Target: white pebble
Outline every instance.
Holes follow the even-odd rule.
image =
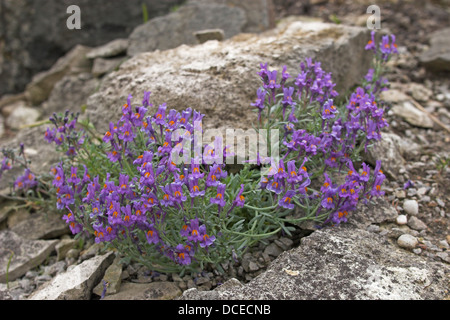
[[[397,244],[401,247],[407,249],[414,249],[418,243],[418,242],[417,238],[408,234],[402,234],[397,240]]]
[[[418,202],[415,200],[405,200],[403,203],[403,208],[405,212],[411,215],[415,216],[418,214],[419,210]]]
[[[405,215],[399,215],[396,220],[397,224],[399,225],[403,225],[407,224],[407,216]]]

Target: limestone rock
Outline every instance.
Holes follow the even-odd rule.
[[[275,27],[275,16],[276,14],[274,5],[273,0],[254,0],[250,1],[232,0],[187,0],[191,3],[195,2],[201,5],[212,2],[218,4],[226,5],[230,7],[236,7],[241,9],[245,11],[246,18],[247,22],[243,27],[241,31],[245,33],[256,33],[264,31]]]
[[[40,212],[31,214],[28,219],[26,219],[11,228],[12,231],[26,239],[32,240],[43,239],[49,239],[56,238],[69,233],[70,231],[67,225],[62,218],[62,214],[59,212],[53,212],[46,214]]]
[[[381,140],[376,142],[370,149],[369,147],[367,154],[365,154],[365,160],[373,166],[375,166],[377,160],[381,160],[382,168],[383,172],[394,178],[398,175],[399,171],[405,164],[405,160],[401,153],[400,142],[401,138],[397,135],[393,133],[387,132],[383,132],[381,135]]]
[[[426,51],[419,57],[419,61],[424,65],[431,70],[438,71],[450,71],[450,28],[447,28],[436,31],[429,36],[430,48]]]
[[[109,252],[103,255],[100,255],[85,261],[80,264],[68,269],[66,272],[58,274],[55,278],[32,294],[29,298],[31,300],[89,300],[91,296],[91,292],[93,288],[100,280],[108,266],[113,262],[115,256],[113,252]]]
[[[121,285],[121,280],[123,268],[121,262],[120,264],[117,258],[108,268],[102,280],[94,289],[93,292],[99,296],[101,296],[103,292],[103,285],[104,287],[103,281],[107,282],[106,296],[107,295],[115,294],[119,292]]]
[[[103,75],[116,69],[126,58],[122,57],[118,57],[114,58],[110,58],[108,59],[100,58],[96,58],[94,61],[92,69],[92,73],[95,77],[99,77]]]
[[[398,245],[403,248],[408,249],[414,249],[418,243],[418,242],[417,238],[411,235],[407,234],[402,234],[397,240]]]
[[[79,44],[91,47],[98,47],[116,39],[128,37],[134,28],[143,22],[143,5],[145,5],[149,19],[168,13],[173,6],[182,4],[185,0],[122,0],[96,1],[89,0],[65,1],[53,1],[44,3],[40,0],[7,0],[2,2],[2,16],[2,26],[0,30],[0,79],[0,95],[7,93],[22,92],[35,74],[48,69],[62,56],[72,49],[75,45]],[[66,28],[66,21],[69,16],[67,9],[71,4],[78,5],[81,11],[81,30]]]
[[[303,239],[300,246],[281,254],[269,267],[266,271],[242,287],[234,287],[221,291],[200,292],[195,289],[185,291],[179,300],[215,299],[220,300],[282,300],[286,299],[299,300],[426,300],[443,299],[447,294],[448,280],[446,276],[450,270],[450,266],[444,263],[427,260],[391,245],[383,236],[347,225],[318,230]],[[289,273],[282,270],[289,270]]]
[[[57,260],[59,261],[65,259],[68,252],[76,246],[77,242],[76,240],[72,239],[62,239],[55,248],[57,255]]]
[[[392,111],[397,115],[404,119],[405,121],[414,126],[425,128],[433,128],[434,124],[431,118],[424,112],[415,107],[410,101],[404,101],[404,102],[393,106]]]
[[[23,103],[18,102],[20,103],[14,107],[11,113],[8,117],[6,121],[7,126],[11,128],[16,130],[20,129],[24,126],[31,124],[37,121],[41,114],[38,109],[27,106]]]
[[[162,17],[157,17],[138,27],[133,31],[129,37],[130,42],[127,54],[133,56],[139,53],[153,51],[157,49],[161,50],[165,50],[177,47],[183,44],[196,44],[196,39],[193,33],[200,30],[220,28],[224,31],[225,38],[229,38],[240,33],[243,27],[247,22],[244,10],[236,7],[212,3],[204,3],[200,4],[195,2],[183,5],[176,11]]]
[[[119,293],[111,295],[105,297],[104,300],[172,300],[178,297],[182,294],[181,290],[176,284],[172,282],[158,281],[159,282],[145,283],[146,284],[128,282],[122,283]]]
[[[127,50],[128,46],[128,39],[116,39],[103,45],[92,49],[86,56],[89,59],[103,58],[116,57],[114,56],[125,54]]]
[[[267,62],[271,68],[281,70],[284,64],[292,75],[299,72],[299,63],[308,57],[321,62],[322,68],[333,75],[333,81],[337,83],[337,90],[345,90],[358,83],[368,69],[371,55],[363,49],[370,35],[367,29],[315,22],[292,21],[280,25],[280,27],[264,34],[244,34],[221,42],[209,41],[201,45],[191,46],[183,45],[170,50],[141,53],[131,58],[122,64],[118,70],[105,76],[98,91],[88,98],[87,115],[101,132],[109,126],[105,120],[120,117],[120,107],[131,93],[133,97],[132,103],[141,103],[143,91],[152,91],[151,102],[156,106],[164,102],[171,108],[180,110],[190,106],[207,115],[203,124],[205,128],[212,127],[247,128],[256,118],[250,105],[255,99],[260,80],[256,74],[259,70],[261,62]]]
[[[82,73],[74,75],[67,75],[57,82],[54,86],[47,101],[42,104],[42,107],[45,114],[45,121],[55,112],[58,113],[64,113],[67,109],[75,113],[81,111],[81,106],[86,104],[88,97],[94,93],[99,84],[99,80],[93,77],[93,75],[89,73]]]
[[[403,208],[407,214],[414,216],[417,216],[419,212],[419,206],[417,201],[408,199],[403,202]]]
[[[86,58],[86,54],[92,49],[82,45],[77,45],[64,56],[59,59],[49,70],[42,72],[34,76],[31,82],[27,86],[26,91],[26,95],[29,101],[34,105],[40,104],[48,98],[55,84],[67,74],[75,74],[83,72],[90,71],[91,67],[91,62]]]
[[[8,281],[12,281],[24,275],[26,272],[42,263],[50,254],[53,251],[59,240],[28,240],[21,237],[14,232],[9,230],[2,230],[0,233],[0,241],[1,245],[0,256],[0,283],[6,283],[6,273],[8,262],[11,256],[11,251],[14,252],[10,263],[8,275]]]

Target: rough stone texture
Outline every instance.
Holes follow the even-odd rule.
[[[0,283],[6,283],[6,275],[7,265],[11,255],[11,250],[14,254],[10,263],[8,275],[8,281],[12,281],[17,278],[23,276],[26,272],[42,263],[50,254],[53,251],[59,240],[28,240],[21,237],[15,233],[9,230],[2,230],[0,233],[0,241],[1,245],[0,256]]]
[[[67,253],[72,249],[75,247],[78,242],[77,240],[71,239],[63,239],[57,244],[55,248],[57,255],[57,260],[60,261],[66,258]]]
[[[450,266],[432,261],[428,261],[402,249],[394,247],[386,241],[385,237],[348,225],[319,230],[304,238],[299,247],[283,253],[270,265],[267,271],[242,287],[235,287],[222,291],[200,292],[196,290],[187,290],[180,298],[185,300],[208,299],[230,299],[256,300],[260,299],[281,300],[289,299],[296,300],[408,300],[425,300],[442,299],[446,296],[449,283],[448,276]]]
[[[105,297],[104,300],[172,300],[180,296],[182,292],[178,286],[174,282],[157,281],[159,282],[145,283],[146,284],[126,282],[122,283],[120,292],[116,294],[110,295]]]
[[[88,59],[103,58],[107,58],[125,54],[127,50],[129,41],[128,39],[116,39],[106,44],[92,49],[86,56]]]
[[[22,141],[24,143],[27,160],[31,160],[30,169],[37,174],[44,173],[49,173],[50,167],[56,163],[60,157],[59,153],[55,151],[55,145],[47,143],[44,139],[44,134],[46,130],[46,126],[38,126],[38,127],[23,129],[18,131],[16,136],[12,139],[5,139],[7,138],[0,139],[0,145],[3,147],[13,148],[17,149]],[[18,175],[23,174],[23,168],[20,166],[15,166],[10,170],[2,173],[2,177],[0,180],[0,191],[8,187],[6,194],[9,192],[9,185],[16,179]]]
[[[99,77],[103,75],[116,69],[126,58],[122,57],[119,57],[115,58],[111,58],[107,59],[101,58],[96,58],[94,61],[92,69],[92,73],[95,77]]]
[[[143,22],[143,10],[142,3],[146,5],[149,19],[168,13],[173,6],[181,4],[184,0],[112,0],[108,1],[76,0],[47,1],[43,6],[41,0],[2,0],[0,4],[0,94],[18,92],[22,91],[34,75],[49,68],[62,56],[78,44],[94,47],[100,46],[118,38],[126,38],[134,28]],[[69,5],[79,5],[81,13],[81,30],[69,30],[65,24],[69,16],[67,9]]]
[[[109,252],[103,255],[100,255],[85,261],[80,264],[68,269],[66,272],[58,274],[55,278],[32,294],[29,298],[31,300],[90,300],[92,289],[100,280],[108,266],[113,262],[115,255],[113,252]]]
[[[11,232],[12,231],[24,238],[29,240],[48,239],[56,238],[69,233],[70,231],[67,225],[62,218],[62,214],[59,212],[45,214],[41,212],[31,214],[30,217],[19,223],[11,228]]]
[[[88,97],[95,92],[96,89],[99,85],[99,80],[95,78],[89,73],[83,73],[75,75],[67,75],[57,82],[54,86],[47,101],[42,104],[42,107],[46,120],[55,112],[59,113],[68,110],[75,113],[81,111],[81,106],[86,104]]]
[[[397,115],[401,117],[410,124],[414,126],[425,128],[433,128],[434,124],[431,118],[424,112],[415,107],[410,101],[405,101],[393,106],[392,111]]]
[[[380,160],[382,164],[382,170],[392,178],[396,178],[400,169],[404,166],[406,162],[401,153],[401,150],[399,144],[400,137],[393,133],[389,133],[387,132],[382,134],[382,138],[375,145],[368,149],[368,153],[364,155],[367,162],[368,162],[374,167],[377,160]]]
[[[407,213],[413,216],[416,216],[419,212],[419,206],[417,201],[408,199],[403,202],[403,208],[405,211]]]
[[[123,63],[117,72],[112,72],[103,79],[100,89],[88,99],[87,114],[101,132],[109,125],[104,119],[112,119],[112,115],[120,116],[120,107],[126,100],[129,94],[133,95],[132,103],[140,103],[144,91],[152,91],[151,102],[156,106],[164,102],[171,108],[180,110],[190,106],[207,115],[203,124],[205,128],[212,127],[247,128],[256,118],[250,105],[255,99],[260,80],[256,74],[260,70],[259,62],[268,62],[270,67],[280,69],[286,64],[288,72],[295,77],[299,70],[299,63],[307,57],[320,61],[324,70],[333,73],[333,81],[338,84],[337,90],[345,90],[361,80],[368,68],[371,57],[364,49],[369,33],[367,29],[330,24],[293,20],[280,23],[278,28],[263,34],[244,34],[222,42],[212,41],[192,47],[184,45],[171,50],[143,53],[134,57]]]
[[[10,128],[16,130],[20,129],[25,126],[32,124],[38,120],[41,114],[40,110],[26,106],[24,102],[16,103],[14,109],[12,109],[11,113],[8,117],[6,121],[6,125]]]
[[[41,72],[35,75],[30,83],[26,86],[26,94],[27,98],[33,105],[37,105],[46,100],[49,96],[55,84],[67,74],[76,74],[88,71],[90,73],[91,65],[91,61],[86,58],[86,54],[92,49],[81,45],[77,45],[65,55],[59,59],[49,70]]]
[[[414,249],[418,243],[418,242],[417,238],[409,234],[402,234],[397,240],[397,244],[401,247],[407,249]]]
[[[233,0],[188,0],[192,3],[195,2],[201,4],[209,3],[213,2],[217,4],[221,4],[226,5],[232,7],[237,7],[244,10],[245,12],[247,23],[243,26],[242,32],[249,33],[255,33],[264,31],[275,27],[275,10],[274,5],[272,0],[253,0],[249,1]]]
[[[118,293],[120,289],[122,281],[121,280],[123,270],[122,265],[116,257],[116,260],[108,267],[103,278],[95,288],[92,292],[100,296],[102,295],[104,286],[103,281],[106,281],[107,283],[106,295],[109,295]]]
[[[430,48],[426,51],[419,57],[419,61],[428,68],[435,71],[450,71],[450,28],[446,28],[437,31],[433,33],[429,36]]]
[[[176,11],[164,16],[155,18],[142,25],[138,26],[131,34],[129,38],[129,42],[128,55],[132,56],[144,52],[153,51],[157,49],[162,50],[171,49],[183,44],[197,44],[194,32],[206,29],[211,29],[218,28],[223,30],[225,38],[229,38],[240,33],[243,27],[246,23],[245,11],[239,8],[212,3],[188,3],[182,6]]]

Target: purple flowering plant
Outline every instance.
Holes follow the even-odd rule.
[[[201,122],[205,115],[190,108],[180,111],[169,109],[166,103],[154,107],[150,100],[150,91],[144,92],[143,100],[137,105],[132,104],[133,97],[129,95],[118,120],[110,122],[107,132],[100,135],[88,119],[80,120],[77,114],[54,114],[48,121],[54,125],[46,130],[44,138],[62,153],[61,161],[51,169],[51,179],[39,179],[27,168],[14,184],[15,190],[45,190],[58,209],[64,212],[63,218],[75,235],[90,234],[97,242],[116,249],[128,260],[137,261],[152,270],[163,272],[200,271],[208,263],[220,271],[220,262],[235,258],[255,243],[279,232],[291,235],[292,225],[307,220],[313,220],[318,227],[346,222],[360,201],[365,203],[384,194],[381,186],[385,178],[378,160],[374,168],[361,161],[361,152],[381,139],[381,130],[388,125],[384,117],[385,109],[378,97],[379,92],[387,89],[387,81],[381,77],[383,67],[392,53],[396,53],[395,37],[384,37],[377,47],[373,32],[366,49],[374,51],[374,63],[360,86],[345,100],[339,98],[330,74],[323,70],[320,63],[308,58],[302,62],[297,76],[291,76],[284,66],[281,72],[268,69],[268,64],[260,64],[259,76],[263,84],[257,90],[255,102],[250,104],[258,113],[256,130],[278,130],[283,134],[278,144],[280,157],[260,157],[248,160],[238,172],[232,173],[225,163],[228,157],[233,157],[216,137],[214,148],[208,145],[203,151],[186,152],[185,146],[195,145],[196,134],[203,134]],[[0,173],[11,168],[13,155],[4,152]]]

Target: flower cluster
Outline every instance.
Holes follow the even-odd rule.
[[[326,73],[322,70],[319,62],[313,62],[310,58],[300,65],[300,71],[293,83],[286,80],[291,77],[283,67],[282,78],[278,83],[276,70],[269,71],[266,64],[260,64],[261,69],[258,73],[262,81],[262,86],[258,89],[256,102],[250,105],[258,107],[260,117],[263,109],[268,108],[266,123],[266,127],[279,128],[284,131],[281,150],[282,159],[278,162],[272,158],[268,177],[263,177],[260,184],[261,188],[271,192],[281,208],[294,209],[294,202],[301,207],[314,207],[314,200],[317,204],[316,217],[323,217],[324,222],[339,223],[345,221],[348,212],[355,210],[358,202],[362,199],[366,202],[373,197],[383,195],[381,185],[385,177],[380,170],[381,163],[377,161],[373,175],[370,175],[370,167],[364,162],[358,172],[353,164],[362,149],[366,150],[372,144],[381,139],[381,130],[389,124],[384,118],[385,109],[377,100],[376,94],[380,89],[385,90],[377,77],[380,73],[380,61],[385,62],[391,53],[396,53],[395,36],[391,37],[393,43],[389,44],[389,37],[384,37],[378,51],[375,47],[374,33],[372,39],[366,48],[376,51],[376,69],[370,69],[366,79],[367,86],[357,88],[350,96],[348,102],[343,105],[336,104],[334,98],[338,95],[334,90],[335,85],[332,81],[330,73]],[[330,178],[343,171],[348,173],[343,184],[334,185]],[[322,177],[324,181],[321,188],[308,193],[308,187],[314,179]],[[299,119],[305,120],[305,113],[310,118],[306,119],[311,125],[301,127]],[[290,116],[285,117],[285,108],[291,106]],[[281,121],[275,116],[271,119],[271,114],[280,115]],[[308,174],[307,167],[311,167],[313,172]],[[260,126],[264,125],[259,117]],[[274,97],[280,97],[278,101]]]
[[[152,105],[149,101],[150,92],[145,92],[142,104],[135,107],[131,106],[132,95],[128,96],[127,103],[122,106],[122,115],[117,122],[110,122],[109,129],[102,138],[106,159],[105,167],[109,167],[105,177],[101,173],[94,176],[83,163],[83,168],[71,165],[66,166],[62,163],[52,169],[53,177],[53,184],[56,189],[58,209],[64,209],[70,211],[64,218],[74,234],[87,229],[94,234],[96,242],[118,243],[134,243],[143,256],[148,256],[149,248],[179,265],[189,265],[197,259],[197,251],[201,256],[208,253],[208,248],[215,245],[218,229],[216,225],[224,216],[228,215],[236,208],[242,208],[245,201],[243,194],[244,186],[234,192],[227,184],[228,174],[222,157],[227,155],[225,147],[222,151],[221,143],[217,143],[214,148],[208,145],[201,157],[197,154],[193,157],[189,154],[185,155],[185,146],[194,144],[195,133],[202,133],[201,121],[204,115],[190,108],[182,111],[168,110],[165,103],[159,106],[153,114],[147,115]],[[190,163],[177,163],[183,156],[190,156]],[[229,199],[228,193],[237,194]],[[216,206],[215,214],[210,210]],[[205,213],[205,207],[211,208]],[[145,239],[144,245],[139,239]]]
[[[251,105],[258,110],[258,129],[279,130],[283,133],[279,142],[280,157],[250,159],[238,173],[228,172],[224,161],[230,154],[220,137],[215,137],[214,146],[197,146],[197,136],[203,134],[202,121],[205,115],[190,108],[180,111],[168,108],[166,102],[154,107],[150,100],[151,92],[146,91],[138,105],[132,105],[132,95],[128,96],[117,121],[111,121],[105,134],[97,135],[91,123],[78,120],[78,114],[55,114],[49,119],[54,126],[45,131],[45,141],[55,144],[65,156],[51,171],[48,194],[54,194],[57,209],[64,210],[63,218],[74,235],[91,234],[96,241],[115,248],[128,259],[137,261],[153,270],[175,272],[203,268],[206,262],[220,268],[220,262],[239,256],[251,245],[280,231],[290,235],[291,224],[310,219],[320,226],[346,222],[350,212],[355,211],[360,202],[366,203],[374,197],[383,196],[382,184],[386,178],[378,160],[373,167],[361,160],[360,153],[381,139],[381,130],[389,124],[384,120],[385,108],[378,100],[377,94],[387,88],[387,81],[381,78],[382,67],[396,51],[395,36],[385,36],[377,47],[373,33],[366,49],[375,52],[375,66],[369,70],[361,86],[355,89],[346,102],[340,102],[330,73],[324,71],[320,63],[309,58],[300,64],[298,76],[290,76],[285,65],[280,73],[261,63],[258,74],[262,83],[256,94],[257,98]],[[15,189],[39,192],[39,180],[24,160],[25,171],[14,183]],[[0,173],[10,170],[16,159],[10,154],[4,152]],[[300,210],[301,218],[287,218],[289,213],[296,212]],[[267,175],[261,176],[264,164],[270,162]],[[22,144],[19,156],[25,157]]]

